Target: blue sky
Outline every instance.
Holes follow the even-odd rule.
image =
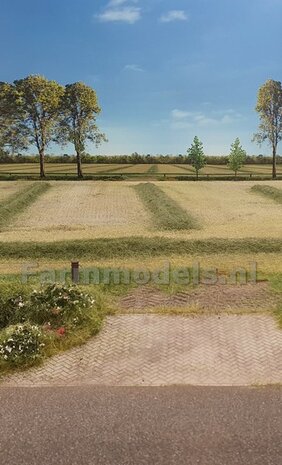
[[[51,79],[55,79],[64,84],[76,81],[83,81],[95,88],[103,111],[98,121],[100,127],[107,134],[109,141],[98,149],[88,148],[92,153],[185,153],[195,134],[202,139],[207,154],[227,154],[231,143],[238,135],[249,153],[269,153],[268,146],[260,148],[250,141],[259,121],[254,110],[258,87],[268,78],[282,80],[281,44],[282,40],[282,0],[65,0],[1,0],[0,34],[1,80],[10,81],[31,74],[42,74]]]

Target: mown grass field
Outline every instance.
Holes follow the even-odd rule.
[[[170,257],[182,262],[184,257],[214,255],[219,260],[219,255],[227,257],[236,254],[240,256],[263,254],[281,254],[280,246],[282,226],[282,210],[277,198],[281,199],[282,181],[254,183],[250,181],[246,182],[212,182],[183,183],[174,181],[162,182],[125,182],[87,181],[83,182],[71,181],[51,181],[47,183],[24,181],[0,182],[0,211],[2,218],[0,227],[1,269],[13,270],[18,269],[22,260],[34,258],[42,263],[53,261],[63,264],[65,256],[67,266],[72,257],[90,262],[103,261],[111,263],[118,261],[125,262],[134,260],[159,261],[164,257]],[[13,266],[7,269],[7,262],[13,262]],[[89,253],[85,253],[85,248],[89,247]],[[271,268],[273,257],[269,259]],[[266,265],[267,255],[263,260]]]
[[[123,176],[124,178],[145,177],[151,177],[153,176],[161,178],[170,177],[193,177],[195,173],[192,167],[188,165],[156,164],[139,164],[135,165],[125,164],[83,164],[83,171],[85,176],[101,176],[105,177],[116,176]],[[39,168],[37,164],[0,164],[0,177],[9,176],[19,177],[30,176],[38,176]],[[46,163],[46,174],[53,177],[71,177],[76,175],[76,164],[70,164]],[[251,176],[256,177],[271,177],[271,165],[247,165],[238,171],[238,176],[247,178]],[[226,166],[222,165],[207,165],[199,174],[203,177],[233,177],[234,173]],[[277,174],[282,176],[282,165],[278,165]]]
[[[32,202],[20,209],[16,209],[12,218],[0,231],[0,242],[16,241],[27,242],[37,241],[42,242],[85,240],[102,238],[139,237],[165,237],[171,239],[242,239],[246,238],[269,239],[281,239],[282,223],[282,208],[276,198],[282,189],[282,181],[253,182],[249,181],[242,182],[218,181],[188,183],[173,181],[162,182],[126,181],[121,182],[89,181],[80,182],[72,181],[48,181],[49,188],[38,196],[32,196]],[[3,209],[15,197],[20,199],[27,188],[34,189],[41,182],[19,181],[1,181],[0,186],[0,201]],[[273,191],[277,194],[274,200],[268,193]],[[260,189],[267,190],[268,195],[262,194]]]
[[[258,311],[273,312],[282,325],[282,181],[255,181],[233,182],[201,181],[197,182],[159,181],[148,179],[117,181],[46,181],[0,181],[0,291],[8,284],[16,285],[26,280],[29,285],[39,286],[42,279],[61,280],[62,276],[70,281],[70,261],[79,259],[82,276],[85,271],[96,269],[103,275],[115,270],[129,271],[144,270],[152,274],[168,266],[172,277],[175,269],[198,270],[200,275],[210,269],[216,269],[219,276],[232,275],[236,269],[251,277],[252,270],[256,269],[258,280],[268,281],[267,288],[271,293],[270,302],[260,297]],[[133,283],[113,282],[96,284],[92,280],[94,274],[89,274],[89,286],[82,280],[82,287],[95,297],[104,314],[123,311],[119,302],[135,288]],[[176,296],[178,292],[191,292],[192,287],[176,284],[172,281],[160,287],[162,291]],[[225,306],[228,312],[256,312],[255,305],[250,302],[242,308],[232,304],[230,297]],[[86,331],[70,341],[55,351],[64,350],[87,339],[93,333]],[[166,309],[156,307],[155,312],[194,313],[198,311],[195,306]],[[220,285],[213,293],[213,303],[222,292],[224,301],[224,285]],[[150,166],[151,175],[155,175],[160,165]],[[128,171],[136,167],[126,165]],[[236,292],[245,293],[243,287]],[[258,286],[258,294],[263,292]]]
[[[0,181],[0,207],[2,224],[0,231],[0,274],[4,280],[9,276],[20,276],[23,270],[30,268],[37,271],[50,270],[69,270],[71,260],[78,259],[82,267],[145,268],[153,271],[168,261],[172,267],[192,266],[196,261],[204,269],[214,267],[224,274],[236,268],[249,268],[251,263],[257,262],[259,277],[273,282],[277,292],[281,296],[282,258],[282,212],[281,203],[282,181],[241,182],[217,181],[188,183],[173,181],[98,181],[51,181],[47,182],[21,181]],[[126,292],[126,287],[122,286],[113,292]]]

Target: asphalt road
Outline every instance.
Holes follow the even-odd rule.
[[[142,464],[155,465],[214,465],[282,465],[282,387],[252,388],[199,388],[195,387],[133,388],[87,386],[83,387],[41,388],[0,388],[0,464],[7,465],[136,465]]]

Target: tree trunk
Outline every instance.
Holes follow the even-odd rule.
[[[42,149],[42,151],[41,149],[39,153],[40,161],[40,178],[44,178],[46,177],[45,174],[45,156],[44,149]]]
[[[78,178],[83,178],[82,166],[81,159],[81,155],[79,151],[76,151],[77,157],[77,174]]]
[[[273,145],[273,161],[272,174],[272,178],[275,179],[276,179],[277,175],[276,164],[276,147],[277,146]]]

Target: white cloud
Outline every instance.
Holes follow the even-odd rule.
[[[160,17],[160,21],[166,23],[172,22],[175,21],[187,21],[188,19],[188,17],[184,10],[172,10],[164,14]]]
[[[171,113],[171,127],[174,129],[184,129],[189,128],[195,126],[212,126],[227,125],[233,123],[244,117],[242,115],[232,110],[220,110],[212,111],[209,115],[202,112],[192,112],[175,109]]]
[[[173,109],[171,113],[173,119],[183,119],[188,117],[192,115],[193,115],[193,113],[185,111],[184,111],[177,109]]]
[[[132,5],[132,3],[136,4],[139,0],[110,0],[105,9],[102,13],[96,16],[101,22],[125,22],[130,24],[134,24],[136,22],[141,19],[141,10],[138,6]]]
[[[127,70],[137,72],[144,72],[144,69],[138,65],[136,64],[127,64],[126,66],[125,64],[124,70]]]
[[[225,110],[216,110],[212,112],[216,115],[231,115],[232,118],[236,118],[236,119],[244,117],[242,115],[242,114],[233,109],[229,109]]]
[[[199,114],[194,117],[194,120],[197,125],[202,126],[215,125],[221,122],[221,120],[217,120],[217,119],[206,116],[203,114]]]
[[[141,12],[140,8],[132,7],[123,7],[125,8],[117,9],[109,9],[107,10],[103,13],[97,16],[101,22],[125,22],[130,24],[134,24],[136,22],[140,19],[141,19]]]
[[[119,6],[125,3],[128,3],[128,0],[112,0],[108,3],[108,7],[114,7]]]
[[[193,127],[193,124],[189,122],[179,120],[181,121],[174,121],[171,123],[171,127],[174,131],[174,129],[178,130],[189,129]]]

